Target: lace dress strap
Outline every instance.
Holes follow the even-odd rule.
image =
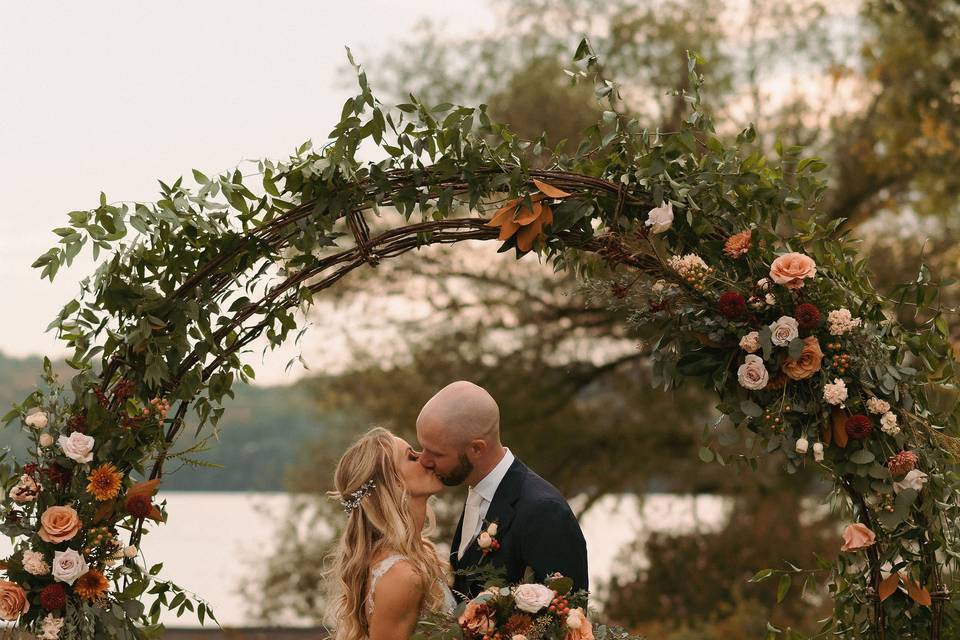
[[[367,595],[367,605],[368,615],[372,613],[374,608],[374,593],[377,581],[384,575],[398,562],[407,558],[399,554],[393,554],[382,560],[370,569],[370,580]]]

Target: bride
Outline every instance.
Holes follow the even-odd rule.
[[[412,634],[420,614],[426,611],[452,612],[456,603],[446,581],[448,566],[427,536],[433,528],[433,514],[427,503],[428,498],[441,490],[443,485],[436,475],[419,463],[417,454],[407,442],[383,428],[374,428],[352,445],[342,456],[335,471],[333,497],[339,499],[346,513],[346,523],[334,554],[329,584],[333,591],[332,603],[336,640],[407,640]]]

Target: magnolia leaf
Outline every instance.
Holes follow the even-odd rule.
[[[561,199],[562,198],[568,197],[573,194],[564,191],[554,186],[533,178],[532,182],[543,194],[551,198]]]
[[[893,594],[897,589],[900,579],[900,572],[895,572],[880,582],[878,593],[881,601],[885,600]]]
[[[903,581],[909,597],[919,604],[929,607],[932,605],[932,600],[929,591],[917,583],[908,574],[903,574]]]

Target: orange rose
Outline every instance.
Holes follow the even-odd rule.
[[[821,363],[823,355],[817,339],[813,336],[809,336],[803,339],[803,346],[800,357],[795,359],[787,357],[781,367],[781,369],[786,376],[793,380],[802,380],[808,378],[821,369]]]
[[[876,537],[874,532],[864,525],[859,523],[847,525],[843,533],[843,544],[841,548],[842,552],[855,551],[866,548],[874,544]]]
[[[21,615],[26,613],[29,609],[29,603],[27,600],[25,591],[16,583],[5,580],[0,580],[0,619],[11,621],[15,620]]]
[[[56,544],[72,539],[81,529],[81,524],[79,516],[73,508],[66,506],[52,506],[45,510],[40,519],[41,527],[38,535],[45,541]]]
[[[486,604],[479,604],[473,601],[467,603],[465,609],[458,619],[458,623],[463,630],[471,634],[482,635],[486,635],[493,632],[495,628],[494,613],[492,609]]]
[[[570,610],[566,620],[568,631],[565,640],[594,640],[592,625],[581,608],[577,608]]]
[[[803,254],[794,252],[785,254],[776,258],[771,265],[770,276],[775,282],[791,289],[797,289],[803,287],[805,279],[814,277],[816,273],[816,265],[813,259]]]

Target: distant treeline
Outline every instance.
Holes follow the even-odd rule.
[[[223,469],[195,466],[178,461],[169,462],[162,486],[164,490],[197,490],[262,491],[283,490],[284,475],[291,463],[300,460],[306,442],[321,437],[327,430],[326,426],[337,417],[319,415],[305,381],[288,386],[255,387],[239,384],[235,385],[236,399],[227,402],[225,414],[220,423],[220,441],[211,438],[209,451],[188,454],[191,459],[223,465]],[[12,358],[0,353],[0,415],[5,414],[13,403],[21,401],[35,388],[42,366],[42,357]],[[15,423],[0,431],[0,447],[10,447],[17,459],[25,459],[26,439]],[[182,452],[194,443],[191,437],[195,430],[195,416],[191,416],[183,437],[174,444],[173,452]],[[66,384],[72,371],[60,361],[54,365]]]

